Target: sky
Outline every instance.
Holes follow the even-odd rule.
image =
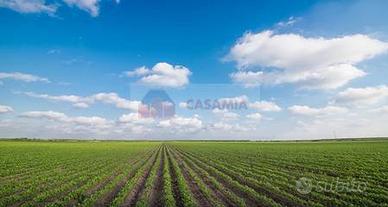
[[[325,1],[303,0],[292,2],[279,0],[269,1],[212,1],[82,0],[0,0],[0,137],[103,139],[249,139],[254,140],[311,139],[388,136],[388,102],[388,2],[383,0],[345,1]]]

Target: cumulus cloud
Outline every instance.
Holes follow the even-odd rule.
[[[233,125],[228,123],[221,122],[217,122],[215,123],[209,124],[208,128],[211,130],[231,130],[233,127]]]
[[[179,105],[180,108],[186,109],[188,107],[188,103],[186,102],[180,102]]]
[[[287,69],[305,69],[345,63],[350,64],[355,64],[367,59],[369,59],[387,50],[388,46],[387,43],[359,34],[330,39],[320,38],[308,38],[295,34],[276,34],[272,31],[265,31],[256,34],[250,33],[245,34],[231,50],[229,56],[232,60],[236,61],[239,67],[261,66],[282,68]]]
[[[267,101],[257,101],[252,103],[251,104],[250,102],[248,106],[253,109],[266,112],[278,112],[282,110],[280,106],[278,106],[275,102]]]
[[[348,110],[348,109],[344,107],[334,106],[328,106],[321,108],[317,108],[311,107],[304,105],[295,105],[288,108],[288,110],[293,114],[307,116],[319,116],[334,115],[342,113],[346,113]]]
[[[151,117],[144,117],[140,114],[136,112],[137,113],[134,113],[124,114],[120,116],[117,122],[118,124],[117,128],[121,128],[120,129],[125,131],[129,130],[129,132],[137,134],[144,134],[153,132],[155,128],[157,123],[156,120]]]
[[[128,77],[139,77],[147,75],[151,73],[151,70],[144,66],[137,68],[132,71],[125,71],[124,74]]]
[[[20,81],[29,82],[42,82],[49,83],[50,81],[46,78],[40,77],[35,75],[23,73],[17,72],[5,73],[7,72],[0,72],[0,80],[3,79],[8,79]]]
[[[188,133],[192,133],[200,131],[203,127],[203,123],[200,119],[198,115],[194,115],[193,117],[183,117],[176,115],[175,116],[169,119],[160,121],[158,125],[158,126],[162,128],[166,128],[171,132]]]
[[[265,73],[261,71],[256,72],[248,71],[240,71],[233,73],[230,75],[233,81],[240,84],[244,85],[246,87],[252,87],[257,86],[262,84],[267,85],[274,85],[286,83],[293,83],[298,84],[301,88],[310,89],[334,89],[342,86],[346,84],[353,79],[365,76],[366,74],[364,71],[360,70],[353,66],[348,64],[339,64],[337,65],[329,66],[325,68],[321,68],[299,71],[270,72]]]
[[[298,121],[295,126],[286,132],[281,136],[287,137],[290,139],[308,139],[317,138],[326,139],[354,137],[359,137],[378,136],[386,133],[380,133],[383,131],[380,125],[376,125],[374,121],[361,118],[357,117],[343,116],[343,118],[335,117],[329,117],[317,119],[313,119],[306,121]]]
[[[365,72],[355,67],[356,64],[374,57],[387,51],[388,49],[388,43],[377,40],[365,35],[358,34],[329,39],[320,37],[316,38],[309,38],[296,34],[276,34],[272,31],[264,31],[259,33],[247,33],[232,47],[226,59],[236,62],[239,69],[236,73],[232,73],[231,77],[235,82],[244,84],[247,86],[254,86],[260,84],[272,84],[293,83],[298,84],[302,87],[313,89],[332,89],[340,87],[346,84],[353,79],[365,76]],[[256,70],[261,67],[261,71]]]
[[[149,117],[142,117],[141,114],[137,113],[131,113],[127,114],[124,114],[119,117],[119,122],[122,123],[142,124],[149,124],[154,123],[154,119],[153,119]]]
[[[246,115],[247,118],[252,120],[259,121],[263,118],[261,114],[259,113],[252,113],[254,114],[250,114]]]
[[[346,90],[339,92],[335,99],[335,103],[347,104],[356,105],[368,105],[375,104],[387,99],[388,97],[388,86],[384,85],[380,85],[380,86],[371,87],[357,88],[347,88]]]
[[[229,134],[239,132],[246,132],[254,129],[244,125],[242,125],[238,123],[227,123],[220,121],[222,122],[219,122],[211,123],[206,126],[207,132],[219,133],[223,131],[224,132],[228,132]]]
[[[57,96],[45,94],[39,94],[31,92],[25,92],[24,94],[31,97],[44,99],[54,101],[58,101],[70,103],[74,106],[80,108],[86,108],[90,106],[92,104],[96,102],[99,102],[107,104],[111,104],[118,108],[123,109],[131,110],[135,111],[138,110],[139,104],[142,102],[129,100],[121,97],[116,93],[110,92],[112,93],[99,93],[84,97],[75,95],[61,95]]]
[[[203,122],[197,114],[191,117],[184,117],[177,115],[166,119],[158,120],[151,118],[147,117],[143,117],[138,113],[130,113],[128,114],[123,114],[118,120],[118,125],[122,128],[130,129],[132,132],[135,128],[136,133],[151,133],[158,136],[164,133],[164,136],[168,136],[172,134],[176,135],[178,134],[185,135],[188,133],[196,133],[202,130],[204,126]]]
[[[96,116],[88,117],[83,116],[79,116],[77,117],[70,117],[69,120],[77,124],[84,125],[104,125],[108,124],[108,120],[107,120],[104,118]]]
[[[242,96],[231,97],[225,98],[221,98],[217,100],[221,103],[231,103],[239,105],[240,104],[245,104],[247,108],[245,109],[252,109],[265,112],[278,112],[282,110],[282,108],[278,105],[275,102],[262,100],[263,101],[250,101],[248,97],[245,95],[240,95]]]
[[[240,84],[246,87],[254,87],[263,84],[264,79],[263,77],[264,75],[262,71],[237,71],[239,72],[231,73],[230,75],[231,79],[236,83]]]
[[[236,113],[230,111],[226,109],[222,109],[216,108],[212,110],[212,113],[220,118],[225,121],[235,120],[238,119],[240,115]]]
[[[83,116],[72,117],[68,116],[65,114],[60,112],[50,111],[30,111],[24,113],[20,115],[21,117],[30,118],[40,119],[42,118],[54,121],[66,123],[82,125],[101,126],[103,126],[109,124],[109,121],[104,118],[96,116],[87,117]]]
[[[41,130],[51,134],[53,133],[62,134],[66,137],[72,137],[80,135],[90,138],[92,136],[110,138],[113,136],[118,136],[115,138],[121,138],[130,137],[134,135],[144,134],[153,131],[154,127],[154,120],[147,118],[142,118],[136,113],[123,114],[116,122],[99,116],[70,116],[60,112],[52,111],[29,111],[19,115],[19,117],[34,120],[31,122],[27,122],[23,120],[24,125],[32,126],[33,130],[43,125]],[[50,121],[47,124],[44,120]]]
[[[150,69],[146,68],[145,66],[138,68],[133,71],[127,71],[123,73],[130,77],[141,77],[139,81],[141,83],[153,86],[172,87],[181,87],[187,85],[189,82],[189,77],[192,73],[189,69],[183,66],[178,65],[174,66],[170,64],[161,62],[156,64]]]
[[[90,98],[94,99],[93,100],[102,102],[108,104],[112,104],[116,106],[118,108],[132,110],[138,110],[139,104],[142,102],[137,101],[133,101],[122,98],[117,94],[115,93],[99,93],[94,95],[93,94]]]
[[[64,95],[54,96],[46,94],[39,94],[31,92],[25,92],[24,94],[30,97],[38,98],[55,101],[67,102],[73,104],[73,106],[81,108],[87,108],[92,100],[88,98],[78,96],[74,95]]]
[[[5,113],[13,112],[14,111],[12,107],[4,105],[0,105],[0,114]]]
[[[8,8],[15,11],[22,13],[46,13],[51,15],[55,13],[57,9],[57,5],[53,4],[49,4],[44,0],[0,0],[0,7]]]

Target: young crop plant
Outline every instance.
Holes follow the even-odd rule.
[[[192,207],[197,206],[197,204],[193,196],[190,191],[185,179],[184,178],[182,173],[175,159],[172,158],[171,153],[169,148],[167,146],[167,154],[170,165],[170,171],[173,176],[174,174],[173,180],[174,178],[176,182],[173,184],[177,185],[178,192],[176,193],[178,194],[182,201],[183,206]]]
[[[137,200],[136,205],[136,206],[143,207],[151,206],[151,195],[155,184],[157,179],[157,171],[160,167],[161,160],[162,160],[163,153],[162,151],[164,150],[159,150],[155,163],[150,170],[149,173],[148,177],[144,184],[142,193],[139,199]]]
[[[136,169],[130,173],[135,175],[131,176],[130,176],[129,180],[126,182],[115,198],[112,202],[111,206],[114,206],[129,205],[136,201],[137,200],[132,200],[135,195],[136,197],[138,192],[137,192],[135,188],[135,186],[139,183],[142,178],[147,179],[149,170],[150,170],[155,163],[158,157],[160,152],[160,147],[157,152],[153,154],[151,159],[147,160],[143,165]],[[140,188],[142,187],[141,185]]]
[[[169,167],[171,165],[168,159],[167,158],[167,152],[166,147],[163,147],[163,157],[164,161],[163,170],[163,197],[162,195],[163,204],[168,207],[176,206],[176,201],[174,197],[173,192],[172,181],[170,172]]]
[[[216,197],[212,192],[210,188],[208,188],[204,182],[202,180],[197,173],[196,173],[187,165],[185,160],[181,159],[183,158],[177,154],[176,153],[174,150],[171,150],[172,153],[174,157],[174,159],[177,159],[180,164],[181,167],[188,172],[188,174],[190,177],[198,187],[205,198],[198,198],[202,200],[204,200],[202,199],[208,200],[211,206],[219,207],[224,206]]]

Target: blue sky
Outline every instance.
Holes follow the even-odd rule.
[[[85,138],[144,138],[273,139],[292,139],[373,136],[386,136],[388,131],[382,124],[388,117],[388,55],[387,1],[299,1],[291,3],[287,1],[202,1],[78,0],[0,0],[0,137]],[[176,115],[163,120],[141,117],[138,112],[138,105],[147,90],[156,88],[166,90],[176,104]],[[209,98],[216,101],[225,98],[236,101],[242,101],[248,105],[248,110],[191,110],[184,104],[189,98],[203,102]]]

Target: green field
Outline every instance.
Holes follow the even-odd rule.
[[[0,206],[388,206],[388,139],[372,139],[357,141],[284,142],[141,142],[97,141],[22,141],[8,140],[0,141]]]

